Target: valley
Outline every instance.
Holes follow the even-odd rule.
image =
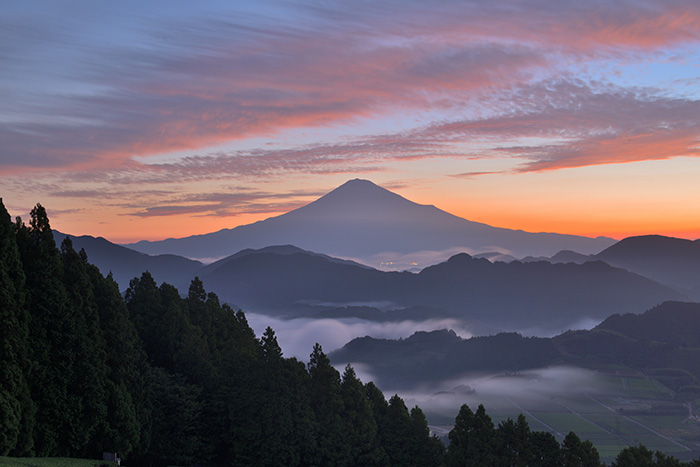
[[[111,274],[122,291],[144,282],[172,284],[181,296],[191,293],[193,280],[227,306],[247,313],[258,336],[273,322],[286,355],[305,361],[312,343],[322,341],[337,370],[350,363],[365,381],[373,381],[386,394],[399,394],[409,406],[421,406],[433,433],[443,436],[450,431],[460,405],[484,405],[496,424],[524,413],[532,430],[551,433],[561,444],[570,430],[593,442],[604,460],[611,462],[622,448],[641,444],[686,460],[700,457],[700,428],[696,416],[700,393],[700,305],[692,303],[700,269],[696,251],[698,243],[657,236],[628,238],[613,244],[598,238],[599,252],[538,251],[539,256],[514,257],[519,248],[486,246],[477,239],[462,249],[455,243],[439,244],[452,255],[423,265],[408,263],[409,270],[389,270],[399,263],[387,260],[382,270],[370,266],[387,235],[401,236],[382,227],[378,212],[402,212],[403,231],[418,229],[406,220],[420,212],[441,218],[449,215],[435,208],[416,205],[366,181],[351,181],[285,218],[311,220],[308,225],[317,229],[321,219],[334,229],[349,230],[348,218],[359,226],[357,230],[372,231],[362,223],[379,223],[380,236],[349,243],[337,230],[326,230],[324,242],[313,242],[313,251],[291,244],[264,245],[268,240],[300,238],[307,235],[297,227],[287,229],[300,237],[282,237],[256,231],[247,247],[208,264],[181,256],[183,245],[216,244],[213,237],[158,242],[159,254],[150,254],[98,238],[52,233],[55,243],[68,241],[105,274]],[[382,257],[406,257],[431,250],[437,244],[417,244],[393,242],[398,248]],[[350,250],[338,257],[328,253],[356,246],[365,241],[364,256]],[[553,235],[527,234],[527,240],[558,243]],[[285,224],[274,218],[268,232],[286,232]],[[509,232],[487,231],[494,239],[513,240]],[[488,228],[450,219],[458,224],[486,232]],[[240,244],[228,238],[228,251]],[[650,258],[649,251],[665,252]],[[145,242],[138,248],[150,250]]]
[[[569,431],[574,431],[583,439],[590,439],[599,451],[602,459],[610,462],[625,447],[643,444],[650,449],[670,453],[676,458],[688,460],[697,458],[700,454],[700,422],[688,413],[691,403],[675,402],[671,391],[643,374],[632,369],[606,370],[586,369],[586,385],[576,387],[573,383],[563,391],[552,391],[546,386],[561,383],[548,377],[549,371],[528,371],[521,374],[492,376],[501,384],[507,384],[518,388],[517,392],[504,393],[490,390],[486,380],[482,391],[475,383],[476,393],[469,395],[455,395],[406,397],[408,405],[415,403],[424,408],[432,429],[437,433],[447,433],[454,425],[453,407],[448,408],[448,400],[454,405],[465,403],[475,407],[482,403],[496,424],[508,418],[515,420],[520,413],[525,414],[532,430],[550,432],[561,441]]]

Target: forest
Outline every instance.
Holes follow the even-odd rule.
[[[0,199],[0,452],[2,456],[100,458],[103,451],[118,452],[127,465],[179,465],[458,466],[465,465],[600,466],[599,455],[590,441],[581,441],[573,431],[560,444],[551,433],[531,431],[524,416],[494,425],[482,405],[475,411],[463,404],[446,442],[430,434],[426,418],[419,406],[409,409],[397,394],[387,400],[376,384],[360,381],[349,364],[341,376],[318,343],[312,348],[308,365],[294,358],[285,358],[271,327],[258,339],[242,313],[223,303],[195,277],[185,298],[169,283],[158,285],[147,271],[132,280],[123,296],[111,275],[105,276],[89,262],[84,250],[76,252],[69,237],[56,246],[45,209],[39,204],[32,211],[28,226],[19,217],[13,221]],[[613,465],[689,465],[640,446],[623,450]]]

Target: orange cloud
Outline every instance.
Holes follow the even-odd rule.
[[[594,6],[578,3],[561,3],[554,11],[550,2],[531,1],[475,5],[447,2],[428,8],[418,5],[379,5],[339,12],[328,9],[304,10],[310,24],[251,27],[209,19],[186,29],[169,31],[169,36],[183,35],[176,45],[155,43],[152,50],[94,50],[92,58],[105,65],[103,73],[90,68],[88,77],[107,89],[98,93],[83,95],[57,95],[37,107],[56,119],[6,123],[0,134],[6,156],[0,159],[0,166],[17,170],[22,167],[67,167],[74,169],[121,166],[133,156],[202,149],[234,140],[273,135],[282,130],[327,126],[392,114],[479,104],[490,94],[508,91],[531,82],[538,73],[551,73],[560,65],[584,60],[579,55],[606,57],[700,39],[700,12],[696,2],[623,2]]]

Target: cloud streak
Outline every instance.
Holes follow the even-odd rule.
[[[464,3],[447,1],[428,9],[419,3],[384,3],[357,8],[338,4],[321,7],[301,4],[290,22],[283,10],[268,17],[244,17],[243,12],[229,11],[216,18],[203,14],[189,18],[166,18],[108,44],[87,45],[84,38],[44,18],[39,29],[10,28],[3,34],[25,45],[24,56],[7,49],[0,56],[6,80],[20,76],[22,65],[30,69],[44,67],[72,88],[53,92],[43,101],[30,96],[37,87],[19,88],[19,97],[5,96],[10,108],[18,109],[0,129],[3,148],[0,165],[8,170],[42,167],[79,169],[121,167],[135,155],[159,154],[174,151],[193,151],[251,137],[270,137],[286,130],[341,125],[402,112],[414,112],[429,109],[467,109],[469,113],[488,111],[489,95],[537,85],[538,76],[561,73],[557,65],[650,52],[672,45],[699,41],[700,12],[695,2],[628,2],[589,4],[562,2],[554,12],[549,2]],[[282,157],[262,151],[247,157],[267,160],[255,162],[235,156],[192,156],[179,163],[208,177],[205,166],[226,165],[229,172],[265,173],[265,167],[300,164],[287,152]],[[525,168],[530,171],[581,165],[595,146],[614,151],[604,136],[582,148],[583,156],[569,155],[567,164],[546,146]],[[588,117],[572,112],[576,105],[593,106],[590,95],[568,94],[570,87],[558,86],[548,92],[572,101],[568,114],[564,108],[545,108],[529,124],[548,124],[548,117],[575,120]],[[476,121],[504,137],[527,124],[515,102],[512,109],[489,120],[473,120],[461,131],[476,131]],[[311,169],[338,171],[353,149],[339,145],[315,161],[307,149],[303,159]],[[51,43],[81,45],[72,54],[75,71],[62,64],[40,63],[56,46]],[[415,157],[434,157],[444,154],[438,147],[408,150]],[[689,144],[692,135],[681,137],[676,152]],[[682,135],[675,133],[659,144],[676,142]],[[629,136],[622,142],[649,142]],[[602,162],[615,159],[609,154],[599,156]],[[270,9],[279,11],[280,5],[273,2]],[[519,118],[508,118],[513,111]]]
[[[270,192],[291,193],[299,185],[319,194],[353,177],[371,178],[389,188],[401,180],[405,197],[430,200],[463,217],[475,215],[459,201],[443,204],[446,194],[493,187],[493,192],[506,193],[534,179],[521,173],[547,172],[548,181],[584,173],[558,170],[627,162],[680,158],[665,167],[690,166],[699,154],[697,52],[700,41],[700,4],[693,0],[643,0],[599,1],[505,0],[501,2],[442,0],[435,2],[384,0],[369,3],[260,1],[197,5],[152,2],[148,4],[79,2],[58,6],[48,0],[4,6],[0,26],[0,179],[6,201],[26,212],[37,200],[63,214],[79,208],[84,215],[60,214],[63,229],[107,236],[122,228],[119,238],[177,236],[227,228],[293,209],[312,200],[312,194],[284,198],[267,196]],[[548,231],[559,227],[548,225],[516,225],[516,221],[480,217],[489,224]],[[504,207],[494,205],[481,211],[488,215]],[[673,231],[694,232],[697,227],[687,225]],[[618,226],[612,233],[630,230]],[[686,211],[677,217],[691,219]]]

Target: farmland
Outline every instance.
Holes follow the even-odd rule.
[[[700,422],[689,413],[690,404],[674,400],[674,394],[662,385],[639,372],[624,369],[612,370],[570,369],[550,369],[512,375],[499,375],[474,379],[468,382],[475,390],[472,394],[443,391],[440,395],[408,397],[407,403],[417,403],[423,408],[435,432],[444,434],[450,430],[457,409],[463,402],[473,407],[483,404],[496,425],[507,418],[515,419],[520,413],[525,414],[532,430],[552,432],[560,442],[569,431],[573,431],[583,439],[590,439],[599,451],[604,462],[612,460],[620,450],[628,446],[643,444],[652,450],[659,450],[684,460],[700,458]]]

